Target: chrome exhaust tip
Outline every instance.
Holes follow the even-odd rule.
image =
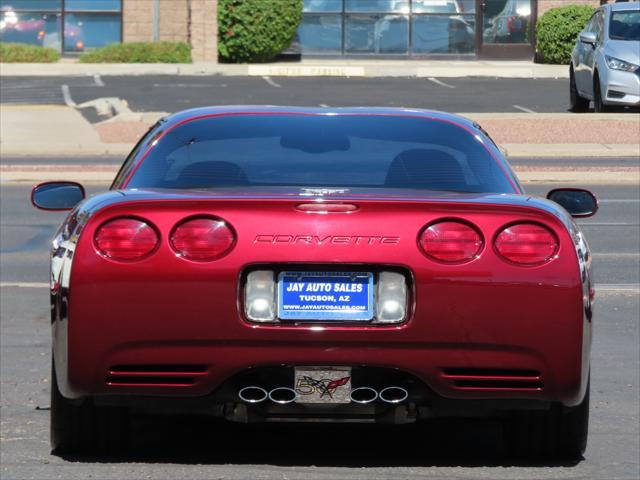
[[[375,401],[378,397],[378,392],[374,389],[370,387],[360,387],[352,390],[350,398],[352,402],[360,404],[367,404]]]
[[[386,403],[397,404],[402,402],[408,398],[408,391],[401,387],[395,386],[392,386],[382,389],[379,394],[379,398]]]
[[[268,394],[268,398],[272,401],[278,404],[288,404],[294,402],[298,397],[297,393],[294,389],[286,387],[279,387],[271,390]]]
[[[247,403],[253,403],[251,404],[259,403],[267,399],[269,396],[268,392],[264,389],[260,387],[256,386],[248,386],[241,389],[238,393],[239,398],[243,401]]]

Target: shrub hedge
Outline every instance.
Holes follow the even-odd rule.
[[[562,7],[553,8],[544,13],[538,21],[536,26],[537,44],[536,48],[539,59],[546,63],[566,64],[570,62],[571,54],[579,33],[583,30],[590,17],[594,12],[596,8],[586,5],[570,5]]]
[[[303,0],[219,0],[218,4],[219,58],[223,61],[240,63],[269,61],[288,47],[291,43],[302,17]]]
[[[191,63],[191,46],[183,42],[141,42],[137,43],[131,43],[113,44],[84,53],[80,56],[79,61],[83,63]]]
[[[60,53],[53,49],[39,46],[14,43],[0,43],[0,62],[13,63],[49,63],[58,61],[60,57]]]

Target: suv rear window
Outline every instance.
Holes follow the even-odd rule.
[[[192,120],[175,128],[159,140],[129,181],[127,188],[206,189],[243,186],[357,187],[438,190],[465,192],[514,192],[509,179],[478,138],[456,125],[437,120],[396,116],[350,115],[302,115],[280,114],[271,115],[242,114]]]

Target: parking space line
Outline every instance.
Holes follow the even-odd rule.
[[[43,282],[12,282],[8,281],[6,282],[0,282],[0,288],[16,287],[21,288],[49,288],[49,283]]]
[[[106,86],[105,85],[99,74],[94,74],[93,76],[94,82],[97,86],[102,87]]]
[[[262,78],[270,85],[275,88],[281,88],[281,85],[280,85],[271,79],[271,77],[267,76],[263,76]]]
[[[578,223],[582,226],[627,226],[636,227],[640,226],[640,224],[636,223],[616,222],[580,222]]]
[[[597,252],[593,253],[593,258],[631,258],[640,259],[640,253],[630,252]]]
[[[620,203],[624,204],[629,203],[640,203],[640,199],[636,198],[632,198],[634,199],[605,199],[599,200],[599,203]]]
[[[635,283],[625,284],[597,284],[596,282],[595,286],[596,294],[599,292],[621,292],[640,293],[640,284]]]
[[[521,106],[519,105],[513,104],[515,105],[512,105],[514,108],[522,111],[528,113],[536,113],[535,111]]]
[[[318,105],[323,108],[328,108],[329,106],[328,104],[322,103]]]
[[[76,107],[76,103],[73,100],[70,93],[69,86],[65,84],[61,86],[62,94],[66,105],[70,107]]]
[[[428,77],[428,80],[441,86],[452,89],[455,89],[456,87],[452,85],[446,83],[434,77]]]

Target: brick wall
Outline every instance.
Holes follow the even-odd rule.
[[[538,0],[538,18],[546,11],[550,9],[550,8],[554,8],[569,5],[579,4],[580,5],[590,5],[596,7],[603,3],[599,0]]]
[[[159,20],[159,41],[179,41],[192,43],[192,55],[194,61],[217,61],[217,0],[159,0],[160,9]],[[123,0],[123,42],[148,42],[153,40],[153,0]]]

